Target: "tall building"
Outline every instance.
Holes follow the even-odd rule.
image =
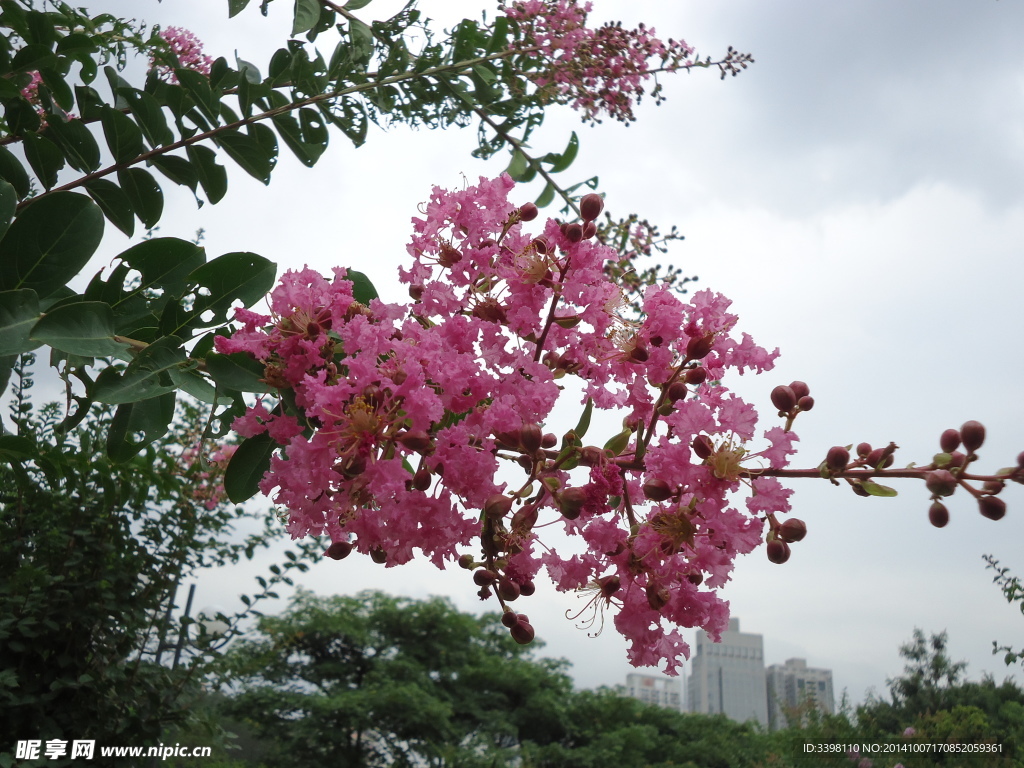
[[[770,730],[775,731],[797,723],[788,723],[787,710],[791,715],[808,703],[812,703],[825,713],[834,714],[835,708],[831,669],[808,668],[805,658],[790,658],[782,665],[772,665],[766,670],[766,675]]]
[[[721,643],[714,643],[705,632],[698,631],[693,655],[689,688],[689,711],[708,714],[721,713],[738,722],[754,720],[764,726],[768,726],[768,712],[762,635],[739,632],[739,619],[733,618],[729,622],[729,630],[722,633]]]
[[[625,691],[626,695],[642,702],[684,712],[684,688],[682,676],[675,678],[632,673],[627,675]]]

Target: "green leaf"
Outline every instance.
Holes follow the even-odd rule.
[[[241,443],[230,460],[224,475],[224,487],[229,499],[236,504],[244,502],[259,492],[259,483],[269,469],[272,455],[278,445],[268,434],[264,433],[246,439]]]
[[[543,191],[534,203],[538,208],[542,208],[548,206],[554,200],[555,190],[551,183],[547,183]]]
[[[379,298],[378,292],[368,277],[363,273],[349,268],[346,272],[346,279],[353,283],[353,296],[356,301],[367,306],[374,299]]]
[[[262,379],[265,373],[265,365],[246,353],[240,352],[226,355],[215,353],[211,353],[206,356],[204,361],[208,372],[221,388],[245,392],[264,393],[271,390]]]
[[[26,197],[31,189],[29,177],[22,163],[8,150],[4,147],[0,147],[0,176],[14,187],[17,192],[19,199]]]
[[[28,437],[5,434],[0,437],[0,461],[8,462],[21,461],[32,458],[38,454],[35,444]]]
[[[62,151],[68,162],[73,168],[84,173],[91,173],[99,167],[100,159],[100,151],[95,139],[86,126],[79,120],[71,120],[67,122],[54,121],[47,126],[46,133]]]
[[[295,0],[295,6],[292,33],[292,37],[314,28],[320,17],[320,5],[318,0]]]
[[[83,357],[103,357],[120,355],[125,349],[125,345],[114,341],[113,337],[115,333],[113,312],[108,304],[100,302],[76,302],[60,305],[44,314],[30,331],[32,340],[46,344],[60,351]]]
[[[163,210],[163,194],[157,182],[149,172],[140,168],[129,168],[118,171],[117,176],[121,187],[127,196],[137,216],[145,228],[150,229],[156,225],[160,218]]]
[[[64,156],[59,147],[47,138],[34,134],[25,134],[23,144],[23,148],[29,164],[47,191],[56,185],[59,171],[65,166]]]
[[[133,403],[126,403],[118,407],[107,433],[107,453],[114,462],[121,463],[130,459],[145,447],[165,434],[174,415],[175,393],[170,392],[161,396]]]
[[[179,302],[169,304],[160,320],[160,332],[165,335],[180,335],[185,328],[208,327],[228,322],[227,313],[236,301],[248,306],[265,297],[273,286],[276,274],[276,265],[257,254],[237,252],[222,255],[195,270],[189,277],[189,281],[195,288],[191,309],[187,309]],[[205,313],[210,313],[210,318],[202,318]]]
[[[209,202],[214,205],[223,198],[227,190],[227,173],[225,168],[216,162],[216,154],[210,147],[191,145],[186,148],[188,158],[192,163],[197,173],[201,185]]]
[[[588,397],[585,406],[584,410],[574,430],[577,438],[583,438],[589,429],[593,410],[593,402],[592,398]]]
[[[181,340],[174,337],[163,337],[139,352],[122,374],[113,366],[103,369],[89,395],[94,401],[111,404],[121,404],[139,401],[165,394],[176,389],[176,385],[169,373],[172,369],[180,368],[186,361],[185,353],[181,346]]]
[[[229,12],[229,18],[235,16],[239,13],[249,4],[250,0],[228,0]]]
[[[41,69],[40,74],[47,91],[40,91],[41,96],[45,95],[49,98],[41,98],[42,105],[46,110],[59,117],[65,117],[74,107],[74,92],[62,75],[53,69]]]
[[[174,136],[167,124],[166,118],[160,104],[151,94],[130,88],[118,88],[117,93],[131,110],[150,146],[154,148],[174,142]]]
[[[197,189],[199,182],[198,173],[191,163],[183,157],[166,154],[153,158],[152,164],[174,183],[189,187],[194,193]]]
[[[218,122],[218,103],[212,91],[208,78],[197,71],[185,68],[176,68],[174,72],[181,86],[192,99],[203,113],[215,126]]]
[[[97,47],[90,36],[82,33],[70,33],[57,42],[56,53],[77,57],[78,54],[89,54],[97,52]]]
[[[19,72],[30,72],[57,66],[58,59],[49,46],[38,44],[29,44],[20,49],[14,57],[12,63],[12,70]]]
[[[118,256],[123,262],[141,273],[141,281],[136,290],[161,289],[166,295],[177,296],[185,291],[190,275],[206,262],[205,249],[189,241],[170,237],[163,237],[143,241],[125,251]]]
[[[542,161],[551,163],[550,172],[557,173],[564,171],[569,168],[576,158],[579,148],[579,142],[577,134],[574,131],[565,150],[561,155],[550,153],[543,158]]]
[[[207,377],[203,376],[198,370],[178,367],[167,370],[177,389],[185,392],[200,401],[209,404],[230,404],[231,398],[218,397],[216,388],[211,385]]]
[[[81,271],[98,247],[103,233],[103,216],[99,208],[86,196],[69,192],[58,192],[32,201],[15,220],[0,243],[0,291],[32,287],[42,299],[48,297],[62,288]]]
[[[515,148],[509,165],[505,170],[515,181],[526,181],[533,177],[533,171],[524,153]]]
[[[283,114],[272,117],[274,124],[285,143],[302,163],[308,167],[312,167],[327,148],[326,130],[322,130],[323,126],[319,113],[311,109],[303,109],[302,113],[311,113],[317,121],[301,126],[291,114]],[[308,115],[302,114],[303,122],[310,120]]]
[[[898,495],[897,491],[890,487],[878,484],[870,480],[865,480],[861,482],[861,487],[869,494],[873,496],[886,497],[894,497]]]
[[[248,132],[244,134],[236,130],[224,131],[217,135],[216,140],[226,153],[248,173],[265,184],[269,184],[271,172],[276,164],[277,152],[277,142],[272,130],[261,124],[253,124],[248,127]]]
[[[134,210],[125,192],[113,182],[106,179],[95,179],[82,185],[100,208],[106,218],[128,237],[133,236],[135,225],[135,215]]]
[[[18,196],[16,191],[12,185],[5,181],[0,181],[0,240],[8,230],[16,212],[18,201]]]
[[[6,356],[29,351],[39,346],[40,342],[30,341],[30,331],[40,317],[38,297],[34,291],[28,289],[0,292],[0,356]]]
[[[368,5],[373,0],[350,0],[343,6],[346,10],[351,11],[360,9]]]
[[[141,130],[137,124],[122,112],[105,104],[101,110],[101,122],[107,144],[116,162],[121,163],[130,162],[146,151]]]

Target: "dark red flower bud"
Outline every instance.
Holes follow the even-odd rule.
[[[686,353],[687,357],[692,360],[702,359],[710,353],[713,347],[714,341],[714,337],[711,333],[707,335],[691,337],[687,344]]]
[[[642,489],[646,498],[657,503],[668,499],[672,496],[672,489],[666,481],[658,478],[651,478],[644,483]]]
[[[844,470],[849,463],[850,455],[848,450],[842,446],[834,446],[828,451],[825,462],[827,468],[835,472],[840,472]]]
[[[983,485],[983,490],[987,493],[993,495],[999,494],[1005,488],[1005,483],[1001,480],[988,480]]]
[[[520,431],[520,441],[523,448],[531,454],[537,452],[541,447],[543,436],[541,428],[535,424],[525,424]]]
[[[338,541],[332,543],[325,552],[326,557],[336,560],[342,560],[350,554],[352,549],[352,544],[347,541]]]
[[[674,381],[669,387],[666,393],[668,401],[673,403],[686,397],[688,390],[686,384],[681,381]]]
[[[423,454],[428,454],[433,452],[433,443],[427,432],[420,430],[410,430],[399,435],[396,439],[397,442],[410,450]]]
[[[1019,453],[1017,459],[1017,464],[1019,468],[1024,468],[1024,452]]]
[[[529,531],[536,525],[539,515],[539,508],[534,504],[529,504],[519,509],[513,516],[510,525],[513,530],[524,533]]]
[[[698,386],[704,382],[707,378],[707,370],[702,367],[698,367],[689,369],[684,376],[685,383],[692,386]]]
[[[949,513],[947,508],[940,501],[935,501],[930,506],[928,515],[929,521],[934,527],[941,528],[945,527],[949,521]]]
[[[599,586],[603,597],[607,598],[614,594],[620,589],[621,585],[620,578],[616,575],[612,574],[607,576],[602,577],[596,580]]]
[[[784,542],[791,543],[798,542],[804,539],[806,535],[806,524],[801,520],[796,518],[792,518],[785,521],[779,529],[778,535]]]
[[[604,205],[603,197],[596,193],[589,193],[581,198],[580,203],[580,213],[582,218],[586,221],[594,221],[602,212]]]
[[[520,615],[519,620],[510,630],[511,637],[519,644],[526,645],[533,641],[535,634],[534,628],[528,622],[522,621],[522,615]]]
[[[983,496],[978,499],[979,509],[980,513],[985,517],[991,520],[1000,520],[1006,515],[1006,505],[1003,500],[992,496]]]
[[[891,453],[884,457],[885,451],[884,447],[870,451],[867,457],[867,463],[869,466],[876,467],[885,468],[893,464],[894,460],[894,455]]]
[[[949,467],[958,468],[964,465],[966,459],[966,455],[959,451],[953,451],[950,455]]]
[[[504,612],[501,617],[501,623],[508,628],[512,628],[518,621],[518,617],[514,611],[509,610]]]
[[[809,395],[809,387],[804,381],[794,381],[789,385],[797,399],[804,397]]]
[[[532,580],[528,580],[520,583],[520,594],[526,597],[530,596],[534,594],[536,589],[534,582]]]
[[[660,347],[664,342],[664,338],[660,335],[655,335],[650,337],[649,341],[652,346],[656,347]]]
[[[944,431],[940,437],[940,446],[942,451],[946,453],[951,453],[960,446],[961,438],[958,430],[950,428]]]
[[[947,470],[941,469],[931,471],[927,474],[925,480],[927,489],[937,496],[947,496],[951,495],[955,492],[957,483],[956,478]]]
[[[985,437],[985,427],[977,421],[972,420],[966,422],[961,426],[960,433],[961,439],[966,452],[973,453],[984,443]]]
[[[542,437],[541,447],[547,449],[553,448],[557,444],[558,440],[557,436],[553,433],[545,433]]]
[[[801,411],[809,411],[813,408],[814,404],[814,398],[808,395],[798,397],[797,405]]]
[[[645,362],[649,357],[649,351],[643,346],[637,343],[629,353],[629,358],[637,362]]]
[[[520,586],[515,582],[505,577],[503,577],[498,580],[497,593],[500,598],[507,601],[515,601],[521,594]]]
[[[496,431],[493,436],[502,444],[510,449],[517,450],[521,447],[521,431],[519,428],[511,430]]]
[[[784,385],[779,385],[774,388],[771,393],[771,402],[781,413],[787,413],[795,407],[797,398],[791,387]]]
[[[498,574],[489,569],[479,569],[473,573],[473,582],[482,587],[493,585],[498,579]]]
[[[430,488],[432,481],[431,473],[425,467],[421,467],[415,472],[412,483],[414,489],[421,491],[425,491]]]
[[[519,218],[523,221],[533,221],[538,215],[539,211],[537,206],[531,202],[523,204],[519,209]]]
[[[488,498],[483,509],[485,516],[492,519],[499,519],[505,517],[511,510],[513,503],[512,499],[502,494],[494,494]]]
[[[411,298],[416,302],[420,301],[422,297],[424,290],[424,286],[419,284],[414,284],[409,287],[408,291]]]
[[[671,597],[671,594],[668,588],[655,582],[651,582],[647,586],[645,591],[649,605],[653,610],[658,611],[668,603]]]
[[[377,546],[370,550],[369,554],[373,562],[379,564],[384,564],[387,559],[387,554],[383,547]]]
[[[559,508],[563,516],[568,519],[573,520],[579,517],[581,509],[586,500],[586,495],[582,488],[575,487],[570,487],[561,492],[558,497]]]
[[[767,556],[770,561],[776,564],[783,564],[789,559],[791,552],[788,544],[780,539],[775,539],[767,543]]]
[[[706,435],[702,434],[696,436],[691,443],[691,447],[695,454],[701,459],[707,459],[713,451],[714,447],[710,438]]]
[[[872,451],[872,447],[870,443],[865,442],[861,442],[856,449],[858,457],[863,459],[867,457]]]
[[[703,583],[704,578],[702,572],[695,572],[687,575],[687,579],[692,585],[698,586]]]
[[[587,221],[583,227],[583,239],[590,239],[594,237],[597,232],[597,228],[596,224],[592,221]]]
[[[577,223],[573,223],[566,226],[564,234],[567,239],[572,243],[579,243],[583,238],[583,227]]]

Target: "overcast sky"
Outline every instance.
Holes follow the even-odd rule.
[[[722,83],[714,70],[667,77],[665,105],[641,107],[637,124],[581,128],[573,112],[553,112],[533,142],[539,152],[562,149],[571,130],[579,130],[582,148],[567,183],[597,174],[613,214],[635,212],[687,235],[668,260],[734,300],[742,325],[761,345],[783,350],[776,372],[732,383],[770,419],[770,388],[797,378],[809,382],[817,407],[796,421],[802,445],[794,466],[816,466],[832,444],[898,442],[898,462],[928,464],[942,430],[976,418],[989,427],[981,467],[1008,467],[1023,447],[1024,283],[1024,49],[1019,44],[1024,7],[1009,1],[869,0],[855,3],[595,0],[594,20],[646,21],[665,37],[684,38],[703,54],[720,55],[728,45],[753,53],[757,62],[745,73]],[[725,593],[744,630],[764,634],[767,664],[798,656],[834,671],[835,688],[857,701],[902,670],[896,649],[919,627],[926,632],[949,631],[952,656],[968,660],[970,676],[1009,674],[991,641],[1024,645],[1024,618],[1002,598],[980,556],[990,552],[1024,577],[1024,488],[1007,488],[1008,516],[998,524],[982,518],[962,492],[950,500],[952,523],[940,531],[927,524],[928,496],[921,483],[901,481],[896,499],[864,499],[823,482],[797,481],[793,514],[805,520],[810,532],[785,566],[770,565],[761,550],[741,560]],[[286,267],[350,265],[369,273],[386,299],[403,299],[395,278],[416,206],[435,184],[454,186],[502,171],[504,163],[472,160],[473,131],[413,132],[400,128],[372,132],[365,147],[355,151],[337,132],[322,163],[308,171],[284,151],[269,188],[235,172],[225,202],[197,211],[190,195],[169,189],[160,234],[187,237],[202,226],[209,253],[252,249]],[[265,20],[254,5],[229,22],[223,0],[106,1],[100,5],[152,22],[193,28],[214,56],[238,54],[262,67],[288,33],[291,3],[278,0]],[[542,588],[524,607],[550,655],[567,657],[579,686],[618,685],[629,671],[623,641],[611,630],[592,640],[561,615],[578,601]],[[355,557],[318,565],[301,583],[323,595],[377,588],[416,597],[445,594],[465,610],[480,610],[467,573],[416,566],[387,570]],[[251,569],[201,577],[198,603],[238,607],[237,592],[251,589]],[[494,7],[485,2],[424,1],[420,8],[446,25]],[[385,17],[399,3],[378,0],[359,12],[365,19]],[[104,259],[128,246],[118,232],[108,236]],[[574,423],[578,406],[568,402],[563,418]]]

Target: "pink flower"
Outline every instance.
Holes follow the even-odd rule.
[[[186,29],[178,27],[169,27],[160,31],[158,36],[174,59],[164,64],[166,57],[154,53],[150,60],[150,68],[155,69],[166,79],[172,83],[177,83],[177,78],[173,72],[174,68],[189,69],[208,76],[214,60],[203,53],[203,46],[195,34]]]

